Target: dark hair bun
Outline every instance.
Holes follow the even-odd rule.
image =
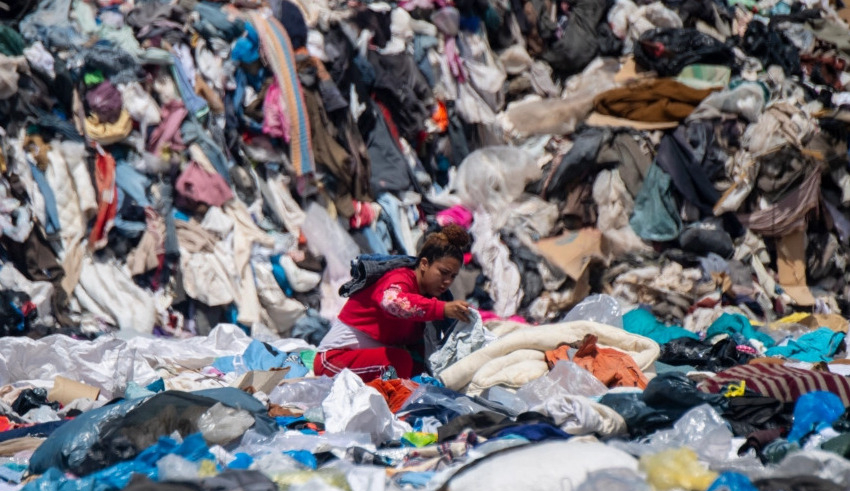
[[[449,224],[442,228],[441,233],[445,236],[448,243],[456,247],[462,251],[466,251],[471,242],[470,236],[464,228],[456,224]]]

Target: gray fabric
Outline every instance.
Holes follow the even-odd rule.
[[[429,328],[426,332],[425,341],[428,367],[434,375],[438,375],[449,366],[487,344],[487,333],[479,313],[473,309],[469,310],[470,322],[458,322],[439,348],[436,341],[435,330]]]

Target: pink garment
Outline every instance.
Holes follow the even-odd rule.
[[[450,71],[457,81],[461,83],[465,82],[467,77],[464,69],[462,60],[459,53],[456,42],[456,38],[452,37],[447,37],[445,41],[445,55],[447,59]]]
[[[182,122],[188,114],[188,111],[180,100],[173,100],[161,108],[161,117],[162,121],[151,134],[148,146],[149,151],[157,155],[161,155],[162,148],[167,145],[177,151],[181,151],[185,149],[180,130]]]
[[[473,220],[473,214],[466,208],[460,205],[457,205],[437,213],[436,216],[437,223],[441,226],[445,226],[449,224],[456,224],[466,229],[471,227]]]
[[[352,229],[359,229],[370,225],[375,219],[375,213],[370,203],[366,202],[360,202],[354,199],[353,202],[355,212],[350,219],[350,225]]]
[[[280,87],[276,79],[274,80],[267,90],[263,108],[264,114],[262,131],[265,134],[275,138],[281,138],[288,142],[290,141],[290,121],[287,115],[286,109]]]
[[[495,312],[486,310],[478,310],[483,323],[492,320],[506,320],[525,324],[529,324],[523,317],[516,315],[510,317],[506,319],[499,317]]]
[[[189,165],[181,174],[178,178],[175,187],[178,197],[190,202],[203,203],[213,206],[221,206],[228,201],[233,198],[232,192],[226,181],[220,175],[207,172],[198,163],[193,161]]]

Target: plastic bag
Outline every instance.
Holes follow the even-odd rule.
[[[459,166],[456,178],[452,183],[463,205],[473,211],[485,211],[496,216],[504,216],[509,204],[515,200],[522,194],[527,183],[540,177],[541,171],[532,155],[517,147],[495,146],[477,150],[468,155]]]
[[[47,406],[53,408],[54,410],[59,408],[59,403],[55,402],[51,403],[47,401],[47,388],[36,388],[23,390],[11,405],[12,410],[19,415],[24,415],[32,410],[42,406]]]
[[[653,491],[652,487],[644,482],[644,478],[635,471],[628,468],[613,468],[600,470],[588,473],[587,478],[575,491]]]
[[[234,453],[243,452],[252,456],[258,456],[270,451],[280,452],[290,450],[306,450],[312,452],[324,451],[336,448],[343,449],[354,447],[365,447],[374,448],[371,442],[371,437],[368,433],[356,432],[332,433],[326,432],[322,435],[305,434],[298,431],[281,431],[270,437],[261,434],[254,430],[248,430]]]
[[[705,491],[717,477],[716,473],[709,470],[698,461],[696,453],[691,448],[684,448],[666,450],[652,455],[646,455],[640,458],[640,467],[646,474],[648,483],[652,485],[656,490],[661,491],[676,489],[681,489],[693,491]]]
[[[169,454],[159,460],[156,464],[159,481],[194,481],[198,479],[200,467],[199,463],[190,461],[176,454]]]
[[[335,377],[330,393],[322,403],[325,420],[325,427],[328,432],[362,432],[370,434],[374,443],[379,444],[389,440],[398,440],[405,432],[412,431],[409,425],[396,419],[390,410],[385,399],[376,389],[366,386],[358,376],[346,368]]]
[[[325,209],[315,203],[311,203],[308,207],[306,213],[306,219],[302,228],[302,232],[307,239],[308,248],[315,254],[324,256],[328,262],[326,272],[330,281],[346,280],[349,276],[349,266],[351,262],[360,253],[360,249],[347,232],[335,221],[329,216]]]
[[[198,427],[206,441],[210,444],[224,445],[233,441],[242,436],[255,422],[254,417],[247,411],[225,406],[220,402],[215,404],[200,416],[198,423]]]
[[[35,423],[43,423],[53,421],[57,421],[61,419],[53,408],[45,405],[46,406],[40,406],[29,411],[23,417],[30,422]]]
[[[446,409],[458,415],[470,414],[481,411],[488,411],[489,409],[475,402],[471,399],[447,388],[424,384],[422,384],[413,391],[397,414],[411,411],[424,407],[437,407]]]
[[[694,408],[682,415],[670,429],[655,432],[647,439],[641,442],[626,442],[622,441],[610,442],[614,446],[638,456],[661,452],[682,447],[690,447],[696,451],[701,459],[711,462],[725,462],[732,448],[733,433],[726,427],[726,422],[716,410],[706,404]]]
[[[564,316],[561,322],[580,321],[591,321],[609,325],[623,329],[623,313],[619,301],[610,295],[600,294],[594,294],[584,299]]]
[[[571,395],[580,395],[593,398],[604,395],[609,390],[594,375],[570,361],[562,360],[557,362],[554,368],[546,375],[523,385],[517,392],[517,396],[524,400],[531,406],[538,404],[562,392]]]
[[[757,489],[746,475],[735,472],[724,472],[715,480],[709,488],[708,491],[759,491]]]
[[[496,386],[488,388],[482,396],[489,401],[499,404],[512,414],[517,415],[528,410],[528,405],[526,401],[515,393],[500,386]]]
[[[787,439],[792,442],[798,442],[811,432],[818,431],[825,427],[829,427],[839,419],[845,411],[844,406],[839,396],[830,392],[820,391],[805,393],[798,399],[794,408],[794,414],[793,425]]]

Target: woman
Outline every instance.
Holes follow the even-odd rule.
[[[428,235],[412,267],[402,267],[390,270],[374,283],[352,294],[320,345],[314,365],[315,374],[333,376],[347,367],[367,382],[380,377],[392,366],[399,378],[409,378],[424,371],[424,364],[414,360],[414,354],[421,361],[425,322],[449,318],[468,322],[468,303],[460,300],[445,302],[438,299],[450,286],[461,268],[464,253],[470,244],[470,237],[464,229],[456,225],[448,225],[439,232]]]

